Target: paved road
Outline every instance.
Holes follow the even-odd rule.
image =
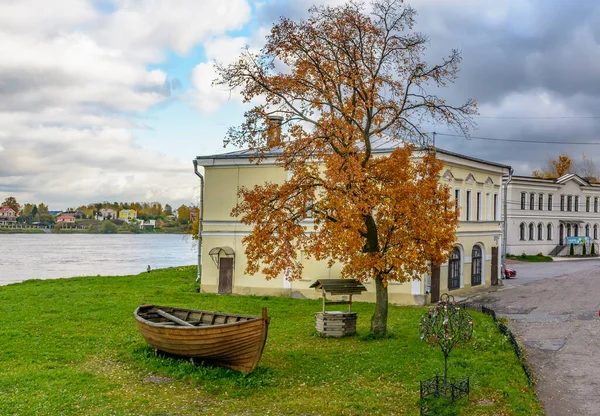
[[[510,326],[524,344],[527,356],[537,379],[536,389],[548,416],[563,416],[567,415],[594,416],[600,415],[600,320],[597,313],[600,308],[600,260],[595,260],[565,262],[512,264],[517,271],[517,278],[506,281],[506,285],[496,292],[489,293],[476,300],[490,306],[502,315],[511,319]]]

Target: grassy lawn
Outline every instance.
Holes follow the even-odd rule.
[[[507,258],[520,261],[531,262],[550,262],[554,260],[551,257],[542,255],[541,254],[533,255],[513,255],[509,254],[508,253]]]
[[[391,336],[382,340],[368,337],[369,320],[373,310],[373,304],[355,302],[352,309],[358,312],[358,336],[339,339],[315,337],[314,313],[321,309],[321,301],[266,297],[196,294],[195,267],[180,267],[121,277],[91,277],[27,282],[0,287],[0,406],[1,415],[286,415],[418,415],[419,380],[443,373],[443,359],[440,351],[429,346],[419,338],[418,321],[425,308],[390,307],[388,326]],[[155,357],[138,332],[132,313],[140,303],[154,303],[259,315],[261,306],[268,307],[271,323],[265,352],[257,370],[248,376],[227,369],[195,366],[186,361]],[[452,352],[449,362],[449,376],[471,376],[471,398],[462,402],[460,415],[540,415],[542,410],[532,391],[508,341],[500,335],[489,317],[473,312],[475,334],[471,343]]]

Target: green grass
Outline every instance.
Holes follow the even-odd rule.
[[[507,257],[509,259],[528,262],[550,262],[554,260],[551,257],[539,254],[535,255],[514,255],[508,254]]]
[[[0,228],[0,234],[42,234],[45,232],[41,229],[33,228]]]
[[[321,301],[268,297],[196,294],[195,267],[180,267],[121,277],[91,277],[27,282],[0,287],[0,415],[286,415],[416,415],[419,411],[419,381],[443,372],[442,353],[419,339],[418,321],[425,308],[389,306],[389,336],[378,340],[368,336],[369,321],[375,305],[355,302],[352,307],[358,314],[358,336],[333,339],[315,336],[314,313],[321,309]],[[271,321],[265,353],[256,371],[248,375],[221,368],[195,366],[187,361],[156,357],[137,331],[132,311],[142,302],[259,315],[261,305],[268,308]],[[449,360],[449,376],[471,376],[471,398],[462,402],[457,415],[539,415],[543,411],[530,388],[509,342],[499,333],[489,317],[471,311],[476,334],[468,346],[453,350]]]

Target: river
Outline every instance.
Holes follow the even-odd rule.
[[[0,285],[32,279],[43,279],[95,275],[122,275],[135,274],[145,271],[149,264],[152,269],[176,266],[197,264],[197,245],[190,235],[168,234],[132,234],[116,235],[94,234],[0,234]]]

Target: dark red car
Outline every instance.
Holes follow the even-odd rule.
[[[505,278],[516,278],[517,273],[516,270],[506,266],[505,265],[504,270]]]

